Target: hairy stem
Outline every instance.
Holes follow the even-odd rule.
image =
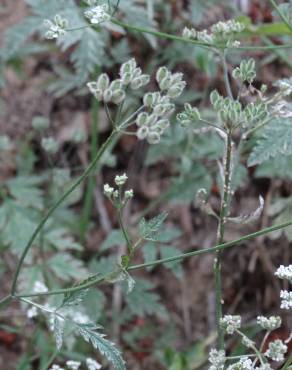
[[[226,218],[228,214],[230,198],[231,168],[232,140],[231,135],[231,131],[229,131],[227,137],[224,171],[223,195],[222,197],[219,221],[217,232],[217,244],[222,244],[224,239],[225,228]],[[224,333],[220,325],[220,321],[222,317],[222,292],[221,269],[221,251],[217,251],[214,263],[215,290],[216,302],[216,320],[218,339],[218,346],[219,350],[224,349]]]
[[[100,159],[111,143],[118,134],[118,131],[114,129],[110,135],[98,151],[94,159],[93,160],[84,172],[71,186],[56,202],[48,211],[42,219],[36,228],[23,251],[19,261],[17,265],[12,284],[11,291],[11,296],[15,295],[16,288],[17,284],[17,280],[23,263],[26,256],[33,244],[36,238],[50,217],[54,212],[64,201],[83,181],[91,172],[95,167],[96,164]]]

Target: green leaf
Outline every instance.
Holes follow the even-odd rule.
[[[101,328],[91,323],[85,324],[81,324],[75,323],[80,334],[87,342],[91,342],[94,348],[98,349],[102,355],[104,355],[113,366],[117,370],[126,370],[125,362],[122,357],[120,352],[113,343],[106,339],[104,334],[97,332]]]
[[[145,239],[146,240],[156,240],[155,235],[159,230],[165,220],[167,216],[167,215],[166,211],[148,221],[147,222],[143,217],[139,223],[139,230],[141,238]]]
[[[174,247],[170,246],[162,246],[160,249],[161,259],[173,257],[178,255],[182,252],[178,249]],[[183,272],[181,264],[181,261],[177,260],[177,261],[170,262],[163,264],[168,268],[174,273],[177,278],[181,279],[183,276]]]
[[[152,242],[148,242],[150,243],[146,243],[143,247],[142,252],[144,260],[145,263],[152,262],[157,258],[157,253],[158,253],[156,244]],[[147,267],[147,270],[150,271],[154,268],[154,266],[151,266]]]
[[[286,156],[292,154],[292,119],[274,119],[264,130],[263,128],[261,137],[257,140],[256,144],[253,149],[248,160],[248,165],[253,166],[264,162],[271,158],[273,158],[280,154]]]
[[[58,253],[46,261],[49,268],[55,273],[58,278],[65,281],[69,281],[73,278],[82,278],[86,276],[86,269],[85,269],[82,261],[74,258],[70,254],[66,253]]]
[[[72,237],[68,235],[68,230],[65,228],[55,228],[45,233],[45,240],[47,244],[52,245],[58,249],[59,250],[65,250],[70,249],[79,250],[79,251],[83,249],[81,245],[78,243],[74,241]]]
[[[39,187],[43,182],[43,178],[39,176],[18,176],[13,179],[8,181],[7,184],[9,191],[13,198],[15,198],[17,202],[24,207],[31,206],[38,209],[42,209],[43,205],[43,191]]]
[[[101,252],[105,251],[113,247],[121,245],[124,245],[125,243],[124,237],[122,231],[118,229],[114,230],[112,230],[107,236],[106,238],[101,245],[99,249],[100,253]]]
[[[60,307],[69,307],[79,305],[81,304],[84,298],[88,291],[88,289],[84,289],[82,290],[70,292],[65,293],[62,303]]]
[[[130,294],[126,295],[125,299],[127,303],[127,309],[129,309],[131,313],[138,316],[142,316],[155,314],[163,317],[167,317],[167,313],[164,306],[160,303],[160,299],[159,295],[155,293],[150,291],[154,288],[153,284],[143,279],[136,279],[136,284],[133,290]]]

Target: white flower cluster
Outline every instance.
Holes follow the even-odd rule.
[[[280,266],[275,273],[276,276],[281,279],[285,279],[291,282],[292,284],[292,264],[288,266],[280,265]]]
[[[109,9],[110,11],[108,4],[103,4],[94,7],[84,12],[84,16],[89,19],[90,23],[96,25],[100,24],[104,22],[110,21],[111,17],[110,13],[109,15]],[[90,4],[88,5],[94,5],[93,1],[92,1],[88,3]]]
[[[278,316],[272,316],[268,318],[263,316],[258,316],[257,319],[257,323],[264,329],[268,331],[272,331],[280,327],[282,323],[282,321],[280,317]]]
[[[288,280],[291,284],[292,282],[292,265],[286,266],[282,265],[276,270],[275,275],[281,279],[283,279]],[[279,306],[283,309],[288,309],[286,310],[292,309],[292,291],[282,290],[280,293],[281,302],[281,306]]]
[[[67,29],[69,23],[67,19],[63,18],[58,14],[56,14],[54,18],[54,22],[48,19],[44,21],[44,25],[49,28],[48,29],[45,34],[45,38],[48,39],[56,39],[60,36],[64,35],[66,32],[66,27]]]
[[[59,145],[57,141],[52,137],[47,137],[49,138],[42,138],[41,143],[41,145],[45,152],[46,152],[49,154],[56,154],[59,149]]]
[[[87,358],[86,361],[86,363],[88,370],[100,370],[102,368],[101,364],[100,364],[96,361],[91,358]]]
[[[209,357],[208,359],[211,364],[209,370],[223,370],[225,365],[226,359],[225,351],[221,350],[211,349],[209,353]]]
[[[292,291],[282,290],[280,293],[280,298],[282,299],[281,304],[281,309],[288,309],[286,310],[292,309]]]
[[[253,370],[254,368],[252,360],[248,358],[241,358],[239,361],[229,366],[228,366],[227,370]]]
[[[33,293],[44,293],[48,292],[48,288],[44,283],[40,281],[36,281],[34,284],[33,289]]]
[[[81,364],[82,363],[78,361],[68,360],[66,363],[66,364],[68,368],[68,369],[73,370],[78,370],[80,368]]]
[[[87,358],[85,363],[88,370],[100,370],[102,367],[102,365],[93,359],[91,358]],[[69,360],[66,362],[66,366],[68,370],[79,370],[82,364],[78,361]],[[63,368],[56,364],[55,364],[48,370],[66,370]]]
[[[146,93],[143,98],[143,104],[148,110],[148,112],[143,112],[139,114],[136,120],[136,123],[138,127],[137,136],[140,140],[146,139],[149,144],[156,144],[160,142],[161,135],[169,125],[169,117],[175,111],[175,106],[171,101],[171,99],[179,97],[183,91],[186,85],[185,80],[184,82],[182,73],[172,73],[165,67],[160,67],[156,74],[156,80],[161,91],[159,92]]]
[[[210,32],[207,30],[198,31],[193,28],[190,29],[186,27],[184,29],[182,35],[184,38],[193,39],[198,41],[204,43],[212,45],[216,45],[224,43],[227,47],[237,47],[240,45],[239,41],[234,41],[233,39],[234,35],[243,31],[245,27],[243,24],[234,20],[229,20],[225,22],[221,21],[213,25]]]
[[[287,351],[288,347],[279,339],[269,343],[269,345],[268,349],[265,353],[265,355],[275,361],[279,362],[284,360],[284,355]]]
[[[241,317],[237,315],[226,315],[220,320],[220,324],[223,329],[229,334],[233,334],[235,331],[241,327]]]
[[[26,314],[29,319],[32,319],[38,315],[38,311],[36,307],[34,306],[30,307],[27,311]]]
[[[126,182],[128,178],[126,174],[125,173],[122,175],[117,175],[115,178],[115,184],[120,188],[118,189],[116,189],[107,184],[104,185],[104,195],[112,201],[116,201],[119,199],[121,188]],[[134,196],[134,193],[132,189],[131,189],[124,191],[124,197],[123,204]]]
[[[135,90],[149,83],[150,78],[147,74],[142,74],[142,70],[138,66],[134,58],[123,64],[120,69],[120,79],[117,79],[111,82],[109,76],[105,73],[101,74],[98,78],[96,82],[88,82],[87,85],[90,91],[99,101],[103,101],[107,103],[111,102],[118,105],[124,100],[126,95],[124,89],[128,85]]]

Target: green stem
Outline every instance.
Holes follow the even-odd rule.
[[[95,185],[95,173],[93,173],[90,177],[89,175],[86,191],[84,202],[84,206],[81,220],[80,225],[80,231],[81,241],[84,241],[86,232],[88,228],[89,221],[92,208],[92,202],[94,193]],[[92,101],[92,112],[91,135],[91,142],[90,151],[91,161],[93,161],[97,153],[98,141],[98,121],[99,103],[97,99],[93,98]]]
[[[250,347],[253,350],[260,361],[261,365],[265,366],[265,361],[263,356],[261,352],[257,349],[255,345],[251,344]],[[236,330],[236,331],[243,339],[247,339],[249,342],[249,338],[243,333],[239,330]]]
[[[11,296],[15,295],[16,288],[17,284],[17,280],[23,263],[26,256],[33,244],[36,238],[50,217],[54,212],[73,191],[81,184],[84,179],[88,177],[88,176],[95,167],[96,164],[100,159],[111,143],[118,134],[118,131],[114,129],[110,135],[100,148],[93,160],[84,172],[71,186],[57,201],[48,211],[47,213],[40,222],[36,228],[23,251],[19,261],[17,265],[12,284],[11,291]]]
[[[125,227],[123,222],[122,215],[122,210],[123,209],[119,208],[117,213],[118,215],[118,219],[119,225],[122,231],[124,238],[126,242],[129,253],[131,254],[133,250],[132,243],[129,236],[128,232]]]
[[[228,67],[226,59],[226,53],[225,51],[221,53],[222,63],[223,64],[224,80],[228,96],[232,99],[233,99],[233,95],[232,92],[229,78],[228,73]]]
[[[224,173],[223,193],[217,233],[217,242],[219,245],[223,243],[225,230],[226,218],[228,214],[230,197],[231,171],[231,165],[232,143],[231,131],[229,131],[227,136],[226,151]],[[215,291],[216,301],[216,322],[218,337],[218,346],[219,350],[224,350],[224,332],[221,327],[220,322],[222,315],[222,289],[221,266],[221,252],[217,250],[214,262]]]
[[[11,297],[13,296],[9,295],[5,297],[0,300],[0,308],[4,305],[8,304],[11,300],[13,298]]]
[[[267,234],[287,227],[292,225],[292,221],[283,223],[269,227],[253,233],[244,236],[235,240],[211,247],[205,249],[201,249],[171,257],[160,259],[150,262],[130,266],[127,270],[136,270],[153,266],[157,266],[166,263],[177,261],[181,261],[188,258],[208,253],[213,253],[219,251],[221,251],[234,246],[241,243]],[[15,295],[17,298],[26,297],[48,296],[62,294],[82,290],[90,287],[104,281],[106,279],[103,277],[98,277],[85,284],[73,287],[40,293],[26,293]]]
[[[289,21],[286,17],[282,12],[274,0],[269,0],[269,1],[275,10],[278,14],[279,16],[289,29],[292,33],[292,26]]]

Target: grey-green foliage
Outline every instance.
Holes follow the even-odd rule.
[[[108,340],[104,338],[106,336],[98,331],[102,328],[91,323],[85,324],[81,324],[75,323],[77,329],[80,334],[87,342],[91,342],[93,346],[99,350],[101,354],[105,356],[112,364],[116,370],[126,370],[125,362],[122,357],[120,352],[113,343]]]
[[[121,60],[121,50],[125,59],[129,53],[127,42],[122,41],[118,41],[114,47],[106,48],[110,40],[110,33],[106,28],[102,27],[100,29],[88,27],[78,30],[68,32],[56,41],[62,52],[68,51],[70,47],[73,51],[69,53],[69,58],[74,70],[67,69],[65,64],[57,67],[53,66],[58,78],[50,84],[49,91],[54,92],[58,97],[75,88],[81,88],[97,68],[105,65],[110,67],[115,58],[119,63]],[[45,29],[43,23],[45,19],[52,19],[57,13],[70,21],[69,28],[77,28],[89,25],[83,15],[84,8],[80,6],[76,0],[26,0],[29,14],[23,21],[7,30],[4,36],[4,44],[0,51],[0,66],[4,67],[6,63],[15,58],[21,58],[26,55],[45,51],[51,48],[50,42],[46,44],[33,41],[31,41],[31,36],[37,33],[40,37],[44,37]],[[120,9],[122,18],[130,23],[154,27],[155,25],[148,15],[144,3],[138,3],[134,0],[125,0],[120,3]],[[155,45],[155,40],[153,36],[147,36],[148,41]],[[110,2],[114,5],[114,1]]]
[[[274,201],[269,208],[268,211],[269,216],[275,217],[274,218],[272,223],[277,224],[287,222],[291,220],[292,208],[292,197],[285,198],[281,197],[278,198],[274,200]],[[289,241],[292,241],[292,232],[291,227],[289,227],[282,230],[273,233],[272,236],[277,237],[278,237],[283,233],[285,234]]]
[[[253,148],[248,160],[248,165],[251,166],[263,163],[264,162],[279,155],[287,156],[292,154],[292,120],[290,119],[278,118],[280,119],[274,119],[267,127],[263,129],[254,147]]]

